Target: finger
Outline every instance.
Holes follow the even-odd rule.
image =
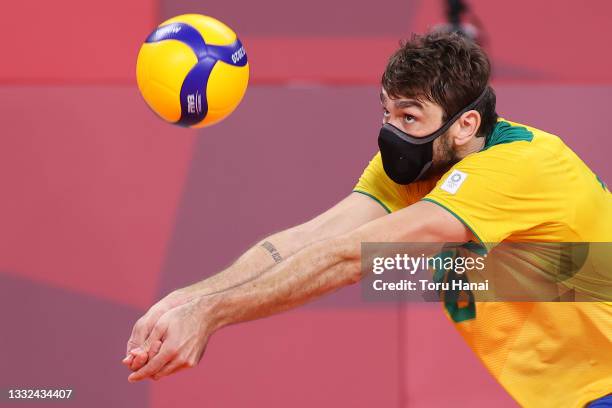
[[[164,347],[162,345],[162,350],[151,360],[143,367],[137,371],[132,373],[128,378],[128,381],[133,382],[139,381],[155,374],[176,356],[176,353],[169,352],[168,350],[163,350]]]
[[[129,339],[127,343],[126,354],[127,355],[134,349],[140,347],[148,336],[160,317],[163,313],[163,310],[156,304],[151,307],[136,323],[133,328]]]
[[[178,359],[175,359],[168,363],[158,372],[152,376],[152,379],[156,381],[165,376],[176,373],[182,369],[189,367],[189,365],[185,363]]]
[[[198,355],[197,359],[190,358],[184,359],[180,357],[176,357],[159,370],[158,373],[154,374],[151,378],[156,381],[163,377],[177,372],[186,368],[192,368],[196,366],[200,360],[202,355],[204,352],[206,347],[204,347]]]
[[[141,346],[144,341],[148,335],[151,328],[152,323],[149,322],[149,318],[146,314],[140,318],[133,327],[132,332],[128,340],[126,350],[126,356],[129,355],[130,351]]]
[[[161,346],[161,340],[167,328],[167,323],[163,320],[160,319],[154,327],[149,336],[139,348],[129,351],[134,357],[130,365],[131,371],[136,371],[142,368],[159,350]]]
[[[129,367],[131,371],[136,371],[142,367],[147,363],[148,359],[148,352],[146,352],[140,349],[136,349],[131,351],[133,358],[131,363]]]
[[[154,340],[148,348],[148,352],[146,352],[142,349],[135,349],[130,352],[133,359],[129,367],[132,371],[136,371],[146,364],[146,362],[152,359],[159,351],[161,347],[162,343],[160,340]]]
[[[131,353],[122,360],[122,363],[128,367],[132,366],[131,365],[131,363],[134,357]]]
[[[162,343],[160,340],[156,340],[154,341],[153,341],[150,348],[149,347],[148,358],[150,361],[159,351],[161,349]]]

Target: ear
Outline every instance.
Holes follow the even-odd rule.
[[[455,145],[460,146],[464,145],[469,142],[472,138],[476,136],[481,123],[481,117],[479,112],[475,110],[471,110],[464,113],[456,122],[458,128],[454,138]]]

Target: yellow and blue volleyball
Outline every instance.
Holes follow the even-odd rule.
[[[249,66],[245,49],[233,30],[223,23],[211,17],[197,14],[188,14],[175,17],[164,22],[149,35],[139,51],[136,70],[138,87],[147,104],[155,113],[168,122],[187,127],[204,127],[220,121],[229,115],[238,105],[242,99],[247,88],[249,76]]]

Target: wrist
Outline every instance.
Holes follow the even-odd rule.
[[[223,313],[225,309],[221,306],[223,300],[221,294],[214,294],[210,295],[202,295],[194,300],[201,315],[201,318],[205,321],[209,331],[212,334],[229,323],[226,320],[227,313]]]
[[[185,287],[187,288],[182,288],[175,290],[167,295],[164,300],[167,305],[172,308],[185,304],[191,301],[197,297],[197,293],[189,289],[189,287]]]

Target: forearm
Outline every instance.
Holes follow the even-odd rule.
[[[203,297],[197,301],[201,303],[207,320],[214,330],[230,324],[265,317],[298,306],[349,284],[357,282],[361,277],[361,242],[422,242],[429,243],[422,249],[435,251],[446,242],[466,242],[470,237],[469,230],[452,216],[434,204],[426,203],[419,203],[393,214],[374,220],[351,232],[337,237],[315,243],[303,249],[254,280],[226,291]]]
[[[261,318],[293,308],[326,294],[358,281],[361,275],[360,269],[359,246],[341,237],[316,243],[305,248],[283,262],[270,269],[262,276],[238,287],[209,296],[204,296],[199,300],[210,318],[210,323],[214,330],[230,324]]]
[[[210,294],[222,291],[238,286],[259,276],[268,269],[281,262],[299,250],[308,237],[295,227],[269,236],[255,244],[242,255],[230,266],[224,270],[203,280],[178,290],[182,295],[191,297]]]
[[[323,241],[347,233],[371,220],[382,216],[386,213],[379,204],[361,194],[353,193],[326,212],[305,223],[270,236],[256,244],[238,259],[235,263],[225,270],[202,281],[188,287],[179,290],[179,298],[184,299],[186,293],[191,297],[203,294],[210,294],[229,289],[245,283],[260,276],[266,271],[278,263],[282,262],[298,251],[317,241]]]

